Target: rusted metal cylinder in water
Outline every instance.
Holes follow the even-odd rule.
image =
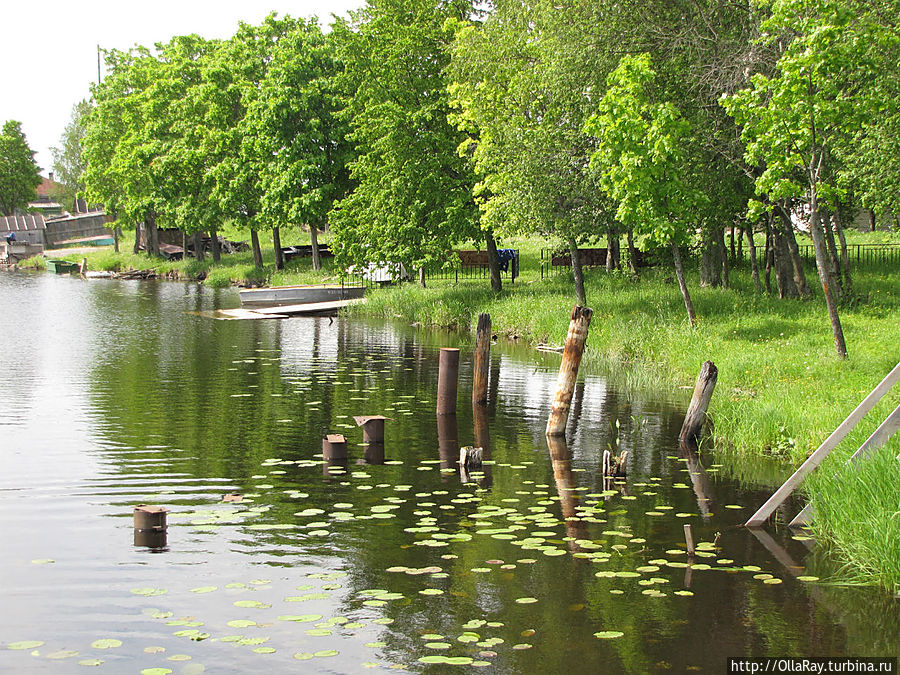
[[[459,363],[459,348],[440,348],[437,402],[437,414],[442,415],[456,413]]]
[[[328,434],[322,441],[322,447],[323,459],[327,462],[335,460],[347,460],[347,442],[344,436],[340,434]]]
[[[364,443],[383,443],[385,432],[385,420],[390,419],[376,414],[375,416],[354,416],[354,419],[358,426],[362,426],[363,430],[363,439]]]
[[[145,547],[155,549],[165,548],[167,545],[167,530],[163,529],[156,529],[142,530],[134,529],[134,546]]]
[[[160,530],[165,531],[167,527],[166,517],[167,511],[164,507],[146,505],[141,505],[134,507],[133,517],[135,530]]]
[[[570,322],[557,381],[557,387],[546,429],[546,436],[564,435],[569,413],[572,397],[593,311],[592,309],[576,305],[572,311]]]

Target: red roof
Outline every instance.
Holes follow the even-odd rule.
[[[49,196],[51,192],[56,191],[63,187],[61,184],[46,177],[41,176],[42,182],[37,188],[38,197],[44,197]]]

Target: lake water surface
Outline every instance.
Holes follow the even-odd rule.
[[[897,656],[900,651],[900,608],[880,591],[829,584],[835,565],[808,540],[774,528],[758,538],[738,525],[768,496],[750,468],[679,455],[677,437],[686,402],[618,386],[615,380],[587,373],[577,388],[567,440],[549,447],[543,434],[560,356],[501,344],[492,349],[489,405],[479,412],[470,408],[471,346],[469,337],[380,322],[319,318],[261,321],[214,321],[200,312],[238,305],[236,293],[174,283],[91,281],[45,274],[1,274],[2,412],[0,416],[0,672],[212,673],[393,671],[526,673],[724,672],[728,656]],[[439,347],[461,346],[459,413],[451,418],[434,414]],[[131,511],[142,502],[169,508],[167,544],[154,548],[135,545]],[[352,415],[388,415],[384,453],[365,448]],[[320,441],[327,432],[347,435],[351,456],[346,466],[323,466]],[[605,448],[628,452],[628,478],[615,484],[603,481],[599,457]],[[483,445],[487,459],[481,472],[462,474],[457,463],[460,445]],[[685,554],[683,524],[690,523],[701,549],[692,561]]]

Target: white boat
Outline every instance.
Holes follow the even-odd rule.
[[[329,284],[317,284],[315,285],[305,285],[283,286],[238,290],[242,306],[249,307],[274,307],[338,301],[362,298],[365,291],[365,286],[359,285]]]

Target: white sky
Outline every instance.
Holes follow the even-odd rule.
[[[207,38],[224,38],[233,34],[239,21],[258,24],[270,11],[302,17],[318,16],[322,23],[330,23],[332,14],[341,15],[364,4],[363,0],[264,0],[260,4],[246,0],[156,0],[150,4],[123,0],[42,0],[0,0],[0,125],[11,118],[20,121],[30,147],[37,152],[35,158],[45,176],[52,168],[51,146],[57,146],[74,104],[89,96],[89,85],[97,80],[97,47],[126,49],[136,44],[151,46],[177,35],[196,33]]]

